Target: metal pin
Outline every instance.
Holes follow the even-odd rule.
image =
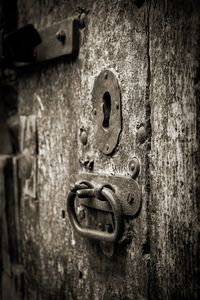
[[[66,32],[63,30],[59,30],[56,34],[56,36],[57,40],[64,44],[66,39]]]
[[[77,192],[77,196],[80,198],[88,198],[86,197],[91,198],[95,196],[94,190],[92,189],[81,189],[83,190],[78,190]]]

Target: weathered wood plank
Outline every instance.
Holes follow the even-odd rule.
[[[13,66],[1,63],[0,70],[0,266],[1,270],[0,277],[0,299],[5,300],[12,300],[23,299],[23,267],[21,258],[21,245],[20,210],[20,197],[21,185],[19,181],[18,166],[19,143],[18,138],[19,121],[18,114],[18,104],[17,89],[16,74]],[[0,1],[0,28],[10,31],[16,29],[17,23],[17,1],[10,0],[6,1]]]
[[[150,49],[149,53],[151,65],[151,91],[150,95],[152,136],[151,151],[151,207],[150,211],[151,225],[151,299],[199,299],[200,295],[199,273],[200,269],[199,258],[200,253],[199,236],[199,174],[200,166],[199,143],[200,125],[199,118],[200,112],[199,107],[199,50],[200,6],[198,1],[152,1],[150,19]]]
[[[0,247],[1,253],[0,257],[1,271],[1,299],[4,300],[21,299],[23,292],[23,280],[24,270],[22,265],[20,231],[19,203],[19,190],[20,186],[18,180],[19,177],[16,171],[17,170],[16,159],[8,156],[0,156],[0,194],[1,198],[0,219],[1,238]]]
[[[25,269],[28,275],[24,279],[24,286],[26,287],[24,293],[24,299],[36,299],[37,295],[37,292],[33,292],[27,287],[29,279],[29,273],[32,274],[32,269],[34,269],[34,265],[32,262],[33,259],[37,259],[37,257],[27,257],[27,249],[33,246],[26,238],[28,235],[28,240],[32,240],[30,239],[37,234],[38,219],[39,217],[38,212],[37,189],[36,191],[37,179],[37,135],[36,118],[33,114],[29,116],[20,116],[20,131],[19,137],[20,149],[21,153],[18,162],[19,166],[22,191],[21,192],[20,217],[22,228],[22,232],[21,236],[22,240],[22,252],[23,262],[25,266]],[[31,282],[34,284],[35,280]]]
[[[78,15],[78,6],[88,11],[88,25],[81,33],[81,47],[78,59],[72,63],[65,59],[36,68],[20,72],[19,85],[20,113],[24,115],[34,114],[37,118],[38,134],[38,160],[37,199],[38,211],[34,206],[26,210],[25,221],[28,225],[24,238],[27,275],[27,290],[32,295],[40,294],[43,299],[84,299],[146,299],[148,294],[149,233],[147,227],[147,204],[149,196],[148,185],[148,141],[140,142],[136,137],[139,125],[143,124],[148,127],[149,119],[148,105],[145,104],[148,97],[148,61],[147,57],[148,27],[148,3],[139,9],[132,1],[91,1],[69,2],[57,1],[38,2],[19,0],[20,21],[21,25],[31,21],[38,29],[69,16]],[[130,245],[117,245],[113,258],[109,259],[102,254],[98,243],[89,241],[73,234],[68,219],[62,219],[62,211],[66,209],[66,198],[69,191],[69,185],[81,168],[79,160],[88,155],[94,159],[94,172],[121,175],[128,175],[128,163],[134,155],[139,158],[141,165],[141,172],[138,178],[139,183],[142,187],[143,201],[142,211],[138,218],[127,221],[126,226],[130,228]],[[109,158],[99,152],[95,144],[95,134],[93,130],[92,91],[95,78],[104,68],[108,68],[115,74],[119,81],[122,97],[123,130],[120,139],[119,146],[115,154]],[[84,148],[79,140],[80,126],[86,127],[88,134],[88,144]]]
[[[1,274],[0,293],[1,299],[9,299],[11,296],[11,265],[9,253],[8,237],[8,233],[6,217],[5,204],[5,192],[4,171],[6,158],[0,160],[0,200],[1,198],[0,205],[0,252],[1,250],[0,256]]]

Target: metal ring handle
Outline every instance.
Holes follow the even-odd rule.
[[[102,187],[101,194],[104,196],[111,206],[113,211],[115,223],[115,228],[113,232],[111,233],[100,231],[94,229],[90,229],[82,227],[78,220],[77,216],[75,212],[75,208],[74,204],[76,196],[76,193],[72,191],[68,193],[67,204],[67,209],[69,218],[72,225],[75,230],[81,235],[88,238],[104,241],[109,242],[114,242],[118,241],[121,237],[123,233],[124,220],[123,219],[123,213],[121,205],[115,193],[110,189],[106,187]]]

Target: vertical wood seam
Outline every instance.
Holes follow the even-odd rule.
[[[144,254],[148,255],[147,268],[148,276],[147,291],[148,299],[150,299],[150,246],[151,248],[150,241],[150,225],[151,221],[150,208],[150,167],[149,155],[151,150],[151,107],[150,98],[151,76],[151,67],[150,46],[150,17],[152,1],[150,0],[149,3],[147,10],[147,22],[146,26],[147,42],[147,70],[146,85],[145,102],[146,124],[146,128],[147,132],[148,140],[145,159],[145,172],[146,180],[145,185],[146,199],[147,221],[146,219],[147,224],[147,228],[146,239],[145,245],[143,245],[143,256]]]

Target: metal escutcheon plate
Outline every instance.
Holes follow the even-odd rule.
[[[108,155],[112,153],[116,147],[118,143],[119,137],[121,130],[122,123],[121,112],[121,96],[118,81],[115,75],[109,70],[103,70],[98,76],[95,80],[92,94],[92,98],[94,114],[94,121],[96,137],[96,143],[99,150]]]

